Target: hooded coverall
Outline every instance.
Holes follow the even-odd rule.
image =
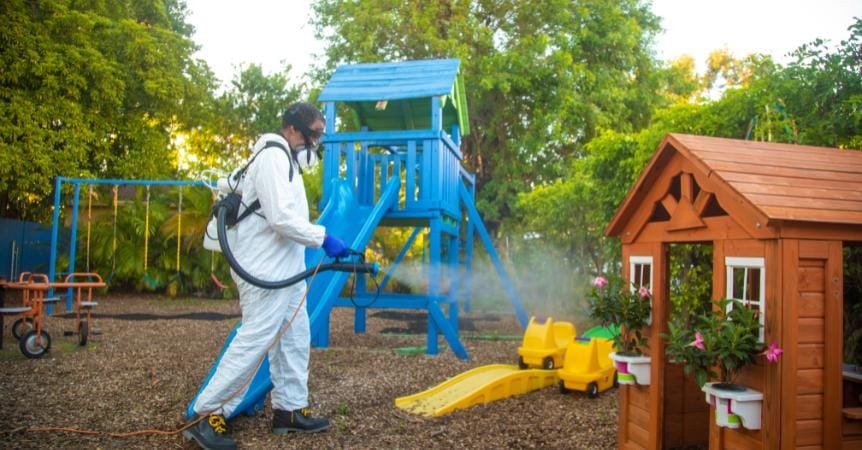
[[[232,271],[232,276],[239,289],[242,322],[210,381],[197,398],[194,407],[195,414],[220,413],[229,418],[244,397],[247,387],[229,401],[219,410],[213,411],[253,375],[258,362],[284,324],[300,309],[289,328],[269,352],[271,379],[274,386],[271,392],[272,408],[289,411],[307,407],[307,386],[310,345],[309,319],[306,306],[300,302],[306,290],[305,281],[278,290],[266,290],[247,283]],[[260,200],[260,209],[237,224],[237,239],[233,251],[238,262],[250,273],[263,280],[276,281],[293,276],[305,269],[305,247],[320,247],[325,237],[325,227],[310,223],[307,200],[302,178],[297,167],[293,168],[293,180],[288,180],[292,162],[283,150],[273,147],[263,150],[266,141],[277,141],[289,148],[283,137],[276,134],[263,134],[252,148],[256,157],[249,166],[240,186],[244,205]]]

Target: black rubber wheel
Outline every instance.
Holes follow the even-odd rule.
[[[555,368],[553,357],[548,356],[543,359],[543,362],[542,367],[547,370],[551,370]]]
[[[597,398],[599,393],[599,391],[598,386],[596,382],[591,382],[591,383],[587,385],[586,393],[588,398],[593,399]]]
[[[565,382],[562,380],[560,380],[558,384],[559,385],[559,389],[561,394],[567,394],[571,392],[572,391],[565,386]]]
[[[11,330],[13,337],[18,340],[25,334],[30,330],[34,329],[33,319],[29,317],[19,318],[13,322]]]
[[[42,329],[39,344],[37,344],[37,334],[36,330],[30,330],[19,339],[19,347],[22,353],[29,358],[40,358],[50,350],[51,342],[50,334]]]
[[[526,369],[528,368],[528,364],[525,363],[523,359],[523,357],[519,356],[518,361],[518,365],[519,369]]]
[[[87,343],[89,332],[88,322],[86,320],[82,320],[79,325],[78,333],[79,339],[79,345],[84,347]]]
[[[613,380],[613,388],[618,388],[619,386],[618,375],[615,371],[614,373]]]

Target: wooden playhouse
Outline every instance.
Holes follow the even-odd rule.
[[[861,449],[862,441],[862,374],[843,362],[844,247],[862,244],[862,152],[848,150],[671,134],[666,137],[606,229],[607,235],[621,238],[624,277],[637,285],[648,285],[653,292],[653,320],[647,329],[650,384],[622,386],[619,392],[619,448],[780,448]],[[668,257],[670,245],[680,243],[712,245],[712,298],[736,297],[761,310],[764,343],[775,342],[786,351],[776,365],[762,361],[745,369],[738,380],[755,394],[748,399],[748,416],[738,428],[716,425],[715,408],[694,381],[664,357],[665,343],[660,334],[667,333],[669,280]],[[742,406],[743,400],[726,403],[728,410]]]

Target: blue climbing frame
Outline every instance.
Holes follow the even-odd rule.
[[[205,181],[179,180],[141,180],[119,179],[95,179],[73,178],[58,176],[55,180],[55,193],[50,246],[49,279],[54,280],[57,274],[56,270],[62,191],[63,183],[71,183],[74,187],[70,225],[69,265],[69,273],[75,272],[75,267],[77,232],[81,185],[118,185],[169,186],[209,186]],[[72,311],[72,295],[66,295],[66,311]],[[51,305],[48,305],[50,315]],[[54,294],[50,291],[49,296]]]
[[[377,205],[393,177],[401,180],[396,202],[390,202],[379,222],[380,226],[412,227],[413,231],[381,283],[381,290],[389,281],[420,232],[428,229],[429,263],[426,270],[427,292],[415,294],[369,293],[364,277],[356,281],[357,291],[353,298],[310,299],[310,311],[322,311],[324,327],[312,320],[313,341],[318,348],[328,346],[328,315],[333,306],[355,308],[354,328],[357,333],[365,332],[365,315],[369,307],[428,310],[427,354],[438,354],[438,335],[443,335],[458,357],[469,358],[458,336],[458,300],[469,310],[469,287],[473,255],[473,235],[478,234],[507,292],[521,326],[526,327],[527,315],[475,207],[475,176],[462,167],[461,136],[468,124],[463,84],[458,73],[459,59],[444,59],[340,66],[320,94],[326,120],[326,135],[324,141],[322,209],[328,202],[338,181],[355,187],[355,199],[361,208]],[[343,132],[335,131],[337,103],[346,104],[361,127],[359,131]]]

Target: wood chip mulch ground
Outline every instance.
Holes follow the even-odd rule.
[[[311,435],[276,436],[269,432],[270,408],[252,417],[242,416],[230,421],[231,434],[243,449],[293,448],[447,448],[544,448],[589,449],[616,448],[617,431],[617,391],[611,389],[592,401],[582,393],[563,395],[554,387],[432,418],[413,415],[394,407],[394,398],[426,390],[457,374],[482,365],[516,362],[520,331],[512,313],[481,313],[461,314],[461,338],[472,358],[469,362],[456,358],[441,339],[441,354],[433,358],[410,349],[426,345],[426,314],[412,311],[369,310],[367,333],[354,335],[352,309],[336,309],[332,317],[330,348],[312,350],[309,384],[313,413],[329,417],[333,425],[328,432]],[[25,359],[9,332],[12,317],[5,320],[3,348],[0,352],[0,448],[113,448],[136,449],[197,448],[179,435],[150,435],[119,439],[107,436],[27,431],[35,427],[61,427],[108,432],[129,432],[144,429],[176,430],[183,425],[185,408],[200,386],[240,313],[237,301],[163,298],[113,295],[99,300],[93,324],[101,333],[79,348],[76,337],[63,335],[75,326],[74,315],[56,314],[46,319],[46,328],[53,337],[51,351],[41,359]]]

